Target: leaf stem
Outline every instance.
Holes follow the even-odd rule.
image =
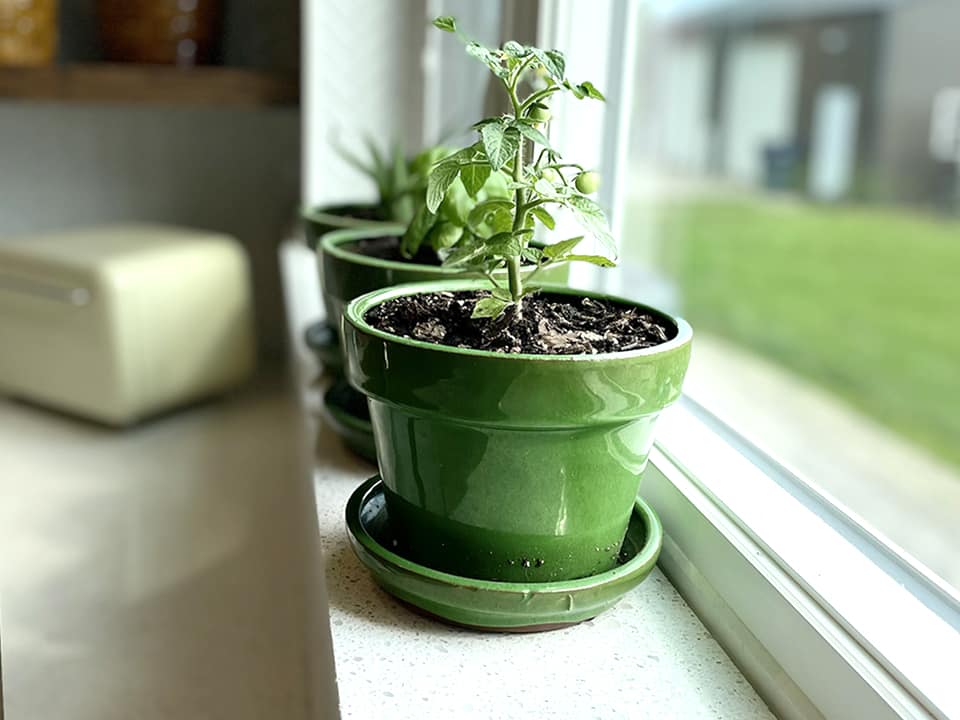
[[[536,103],[548,97],[552,94],[561,90],[564,87],[555,84],[537,91],[533,93],[524,100],[520,107],[521,112],[526,110]]]

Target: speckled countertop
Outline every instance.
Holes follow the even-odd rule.
[[[343,718],[567,718],[581,720],[597,718],[721,718],[725,720],[774,717],[659,569],[610,611],[593,620],[568,629],[530,635],[483,634],[449,627],[422,617],[399,605],[375,585],[349,547],[344,522],[344,507],[351,492],[376,469],[353,458],[330,431],[321,427],[317,434],[315,484],[341,712]]]

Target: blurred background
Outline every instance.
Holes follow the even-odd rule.
[[[299,114],[300,8],[295,0],[1,0],[0,17],[0,237],[126,221],[162,222],[225,232],[240,239],[252,262],[257,326],[263,352],[275,358],[283,352],[281,296],[275,248],[295,222],[300,183],[300,118]]]
[[[960,412],[960,285],[955,278],[960,267],[960,45],[950,37],[960,22],[960,4],[952,0],[846,0],[830,1],[679,0],[644,3],[639,11],[633,105],[624,206],[623,266],[664,281],[667,302],[680,309],[698,331],[695,365],[686,392],[710,412],[956,588],[960,586]]]

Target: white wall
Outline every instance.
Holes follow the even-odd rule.
[[[303,69],[302,83],[304,152],[303,179],[303,202],[309,204],[355,201],[359,198],[373,199],[375,190],[363,176],[343,161],[330,145],[330,138],[337,135],[345,146],[363,154],[363,136],[369,134],[380,140],[381,146],[400,139],[408,149],[418,148],[421,141],[422,76],[420,58],[426,23],[426,9],[423,0],[305,0],[302,25]]]

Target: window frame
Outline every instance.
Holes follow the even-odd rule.
[[[773,709],[784,718],[861,716],[875,718],[960,717],[960,693],[955,691],[949,658],[960,657],[960,599],[953,590],[922,570],[897,548],[886,543],[852,515],[765,455],[686,396],[662,417],[641,492],[659,514],[667,531],[659,565]],[[612,101],[589,112],[603,114],[601,138],[585,132],[570,99],[555,115],[572,114],[572,121],[551,123],[551,139],[569,155],[599,166],[608,183],[599,200],[610,208],[615,237],[621,242],[626,153],[621,152],[629,127],[639,3],[621,0],[587,6],[566,0],[539,0],[538,40],[542,45],[565,48],[575,72],[596,81]],[[629,295],[621,274],[576,268],[571,282]],[[896,623],[882,612],[895,608]]]

